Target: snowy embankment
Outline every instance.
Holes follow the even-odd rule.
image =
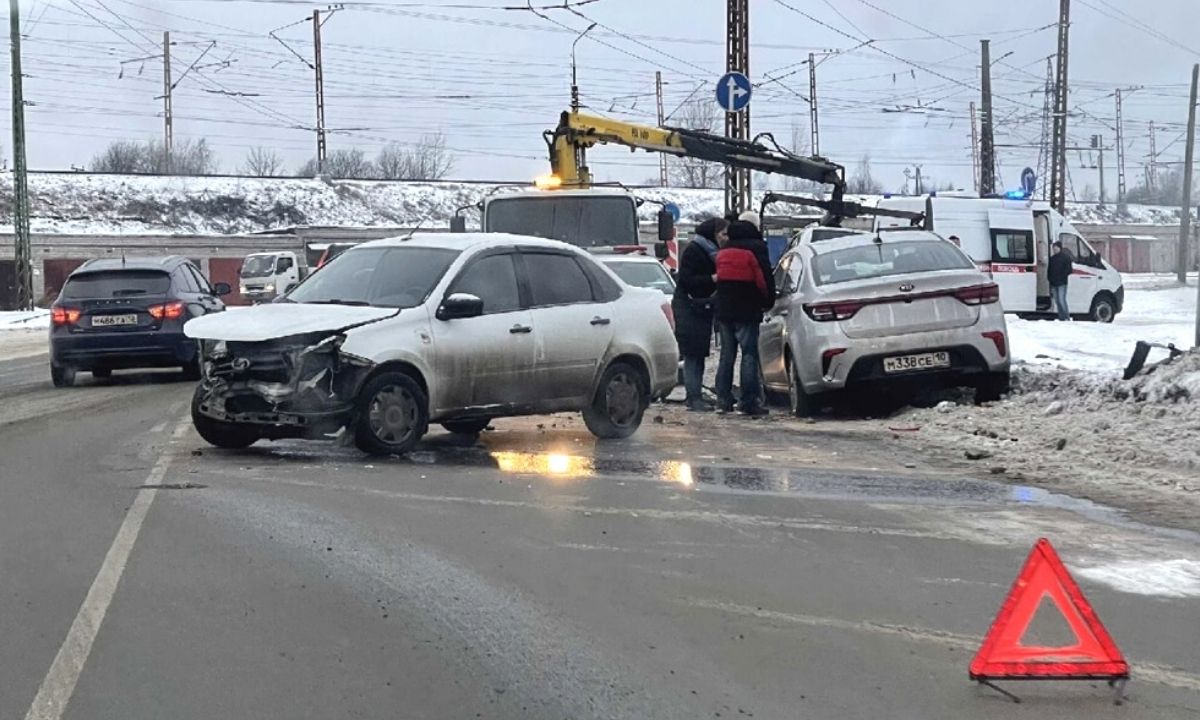
[[[883,422],[898,441],[914,444],[935,456],[975,465],[982,471],[1128,509],[1149,520],[1200,530],[1200,351],[1193,350],[1170,363],[1149,369],[1128,382],[1120,378],[1138,340],[1176,344],[1181,350],[1192,347],[1196,306],[1196,279],[1183,289],[1169,276],[1126,276],[1127,307],[1112,325],[1008,320],[1013,351],[1015,392],[1003,401],[982,407],[945,403],[936,408],[912,409]],[[1165,350],[1153,350],[1147,366],[1168,357]]]
[[[499,188],[513,189],[528,188],[529,184],[501,185],[449,181],[430,182],[228,177],[171,177],[77,173],[30,173],[31,229],[36,233],[97,234],[195,233],[224,234],[256,232],[294,225],[329,226],[446,227],[458,208],[470,207]],[[714,189],[637,188],[634,193],[647,200],[640,212],[644,220],[651,220],[659,207],[655,202],[672,202],[680,208],[682,221],[690,224],[723,213],[723,191]],[[1177,224],[1179,209],[1131,205],[1123,208],[1068,204],[1067,215],[1077,222],[1111,224]],[[0,180],[0,206],[11,206],[11,183]],[[775,212],[810,214],[813,208],[775,206]],[[876,196],[853,196],[869,205]],[[478,223],[477,213],[469,211],[468,224]],[[756,208],[762,194],[756,194]]]

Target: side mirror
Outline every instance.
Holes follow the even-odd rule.
[[[657,242],[654,246],[655,255],[658,260],[666,260],[669,256],[669,249],[665,242]]]
[[[466,293],[453,293],[446,297],[436,311],[437,319],[442,320],[463,319],[477,317],[483,314],[484,306],[483,300],[477,296]]]
[[[466,219],[464,216],[456,214],[450,218],[450,231],[453,233],[466,233]]]
[[[227,282],[218,282],[213,285],[213,293],[217,296],[224,296],[232,293],[232,287]]]
[[[657,212],[657,229],[658,241],[663,243],[675,239],[675,227],[674,218],[664,207]]]

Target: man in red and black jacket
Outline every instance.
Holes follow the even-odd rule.
[[[716,380],[720,412],[733,411],[734,401],[732,391],[733,369],[737,354],[741,350],[739,410],[746,415],[759,416],[768,414],[761,401],[758,337],[764,311],[772,307],[776,296],[766,243],[755,224],[738,220],[729,225],[728,240],[717,255],[716,312],[721,341],[720,356]]]

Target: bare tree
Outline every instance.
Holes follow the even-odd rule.
[[[672,158],[668,168],[672,186],[692,188],[720,188],[724,183],[724,169],[722,165],[689,157]],[[718,121],[717,106],[712,101],[694,100],[684,105],[679,124],[684,128],[716,133]]]
[[[142,143],[134,141],[114,141],[104,151],[93,159],[90,169],[97,172],[188,175],[207,175],[215,173],[218,169],[214,153],[205,138],[194,141],[185,141],[175,144],[169,158],[162,141],[153,139]]]
[[[275,177],[280,175],[283,167],[283,161],[279,154],[272,149],[261,146],[257,146],[250,149],[247,155],[244,165],[244,173],[256,177]]]
[[[440,133],[423,136],[418,142],[408,147],[395,142],[388,144],[380,152],[375,163],[380,178],[393,180],[409,180],[413,179],[434,180],[443,179],[453,166],[454,160],[446,148],[444,136]]]
[[[883,185],[873,177],[871,167],[869,155],[863,155],[854,174],[847,184],[847,192],[854,194],[880,194],[883,190]]]
[[[143,145],[135,141],[122,141],[113,142],[100,154],[93,159],[90,169],[95,172],[122,173],[135,173],[144,172],[144,150]]]
[[[376,169],[373,163],[366,158],[364,151],[357,149],[337,149],[327,155],[324,168],[324,174],[332,178],[357,179],[376,177]],[[314,177],[319,174],[316,159],[311,159],[299,168],[298,174],[305,177]]]

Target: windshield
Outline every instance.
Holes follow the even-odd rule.
[[[485,231],[520,234],[558,240],[583,248],[639,244],[636,209],[631,197],[581,196],[564,195],[560,197],[542,196],[497,199],[489,202],[486,209]]]
[[[161,295],[167,293],[170,287],[170,276],[164,272],[148,270],[116,270],[81,274],[69,278],[62,292],[63,299],[102,299],[143,295]]]
[[[974,267],[962,252],[947,242],[930,240],[889,242],[881,242],[824,252],[817,255],[813,261],[815,282],[820,285],[894,275],[946,270],[970,269]]]
[[[269,276],[274,273],[275,255],[253,255],[245,258],[240,274],[244,278]]]
[[[398,308],[414,307],[424,302],[450,265],[458,255],[460,251],[441,248],[399,246],[358,249],[344,252],[289,293],[286,299],[299,303],[320,303],[362,305]]]
[[[674,284],[671,278],[662,265],[658,263],[627,261],[609,261],[605,264],[626,283],[633,286],[659,290],[665,294],[670,295],[674,293]]]

